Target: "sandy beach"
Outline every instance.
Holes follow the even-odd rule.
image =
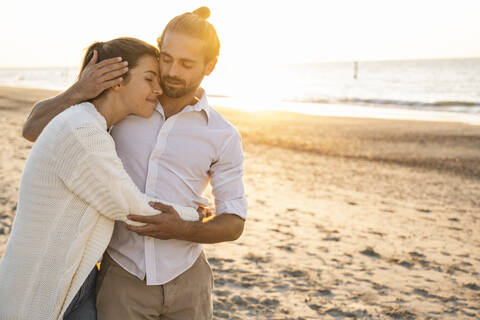
[[[249,212],[244,233],[236,242],[204,246],[215,276],[214,302],[215,319],[479,319],[480,313],[480,126],[455,123],[310,116],[284,112],[251,113],[218,107],[219,111],[236,126],[242,135],[245,155],[245,183],[249,206]],[[18,188],[23,167],[32,145],[21,137],[21,127],[34,102],[55,95],[54,91],[0,87],[0,256],[4,250],[15,214]]]

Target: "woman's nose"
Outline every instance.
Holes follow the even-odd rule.
[[[158,81],[153,82],[155,83],[153,90],[153,93],[156,95],[162,95],[163,93],[163,91]]]

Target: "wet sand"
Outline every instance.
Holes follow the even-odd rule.
[[[480,127],[456,123],[449,123],[310,116],[283,112],[251,113],[217,107],[242,133],[245,155],[245,181],[249,207],[249,214],[244,233],[238,241],[205,246],[215,277],[214,301],[215,319],[459,319],[480,318]],[[0,145],[2,149],[0,161],[0,254],[4,249],[15,213],[18,185],[24,163],[32,144],[21,137],[21,126],[33,103],[39,99],[51,96],[55,92],[29,89],[0,88]]]

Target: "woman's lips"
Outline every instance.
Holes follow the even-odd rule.
[[[151,100],[153,99],[147,99],[145,100],[151,103],[156,105],[158,102],[156,99]]]

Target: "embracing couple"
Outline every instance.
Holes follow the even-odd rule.
[[[138,39],[122,38],[91,44],[85,55],[78,81],[61,95],[36,103],[23,128],[24,137],[35,142],[26,163],[20,184],[17,212],[7,246],[0,264],[0,319],[212,319],[212,299],[213,276],[201,244],[236,240],[242,233],[247,213],[243,182],[243,156],[240,136],[233,126],[207,104],[206,94],[200,86],[204,76],[212,73],[217,60],[220,44],[214,27],[206,20],[211,12],[203,7],[194,11],[177,16],[168,23],[158,40],[158,49]],[[202,194],[209,182],[212,187],[215,203],[215,214],[205,207],[209,202]]]

